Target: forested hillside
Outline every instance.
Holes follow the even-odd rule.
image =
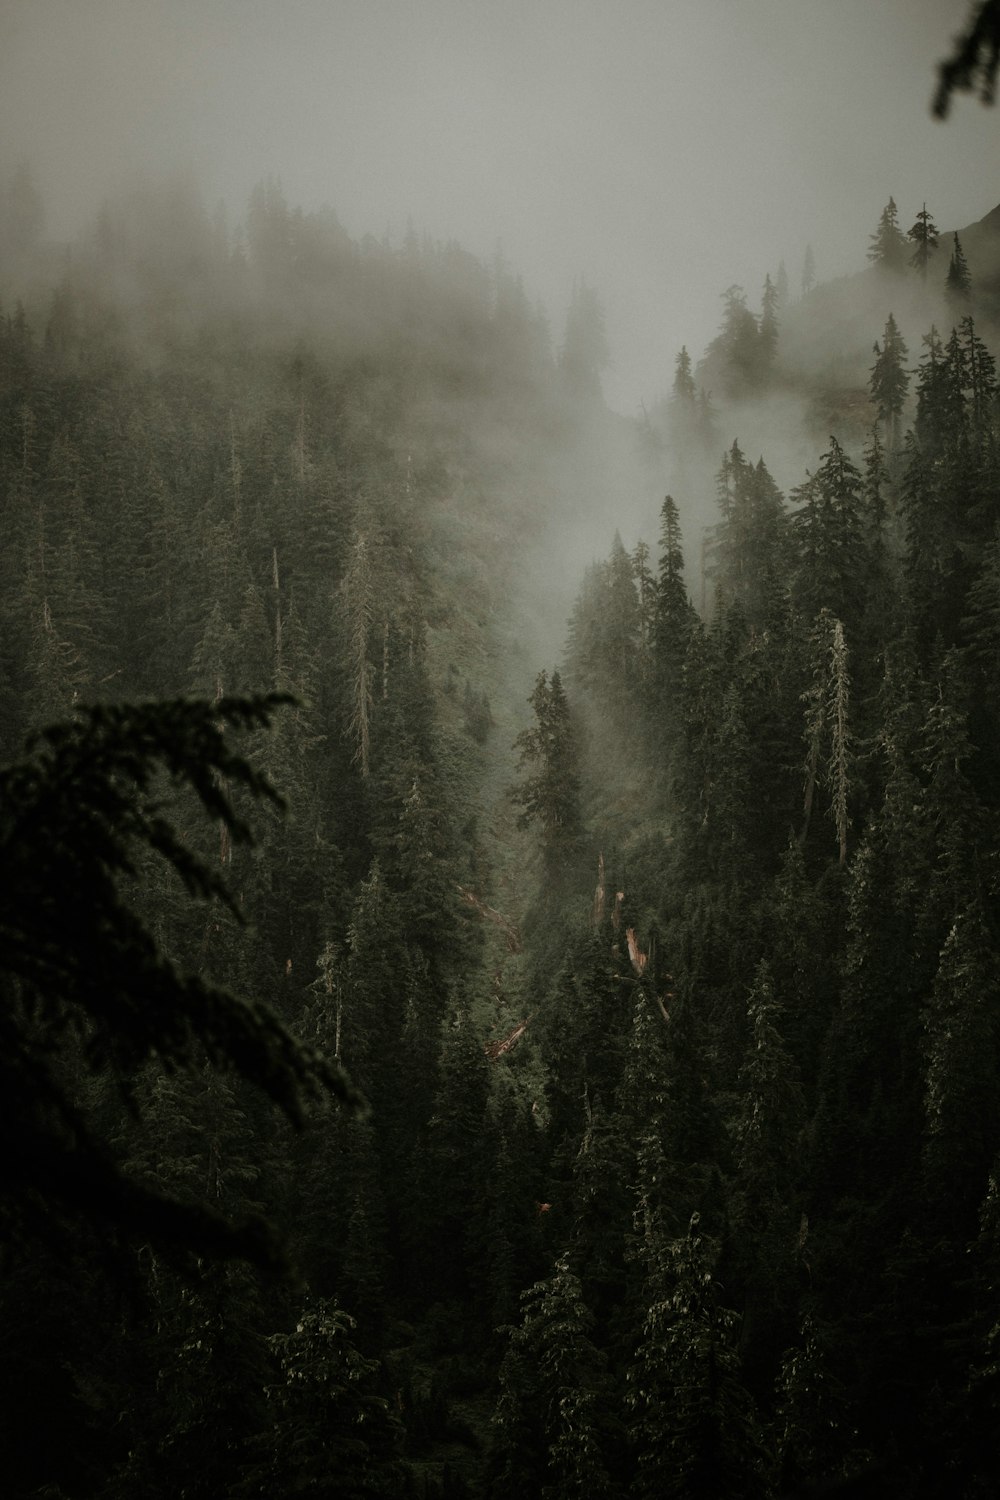
[[[4,1053],[0,1134],[12,1165],[0,1207],[5,1492],[17,1497],[558,1496],[990,1495],[995,1492],[1000,1270],[1000,861],[1000,424],[989,234],[939,236],[924,206],[907,235],[889,200],[845,327],[845,289],[768,277],[760,314],[731,286],[718,339],[702,354],[664,350],[668,395],[634,423],[607,411],[600,387],[608,352],[597,294],[578,284],[557,338],[511,268],[410,232],[402,243],[351,240],[332,213],[303,214],[266,182],[234,230],[183,181],[107,205],[72,248],[45,244],[34,189],[24,173],[4,185],[0,242],[0,551]]]

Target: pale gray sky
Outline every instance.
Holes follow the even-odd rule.
[[[408,218],[437,240],[453,239],[488,261],[499,240],[533,296],[547,304],[557,339],[573,278],[589,280],[604,300],[615,367],[604,382],[611,403],[630,414],[670,386],[675,353],[684,342],[696,358],[718,328],[721,291],[739,281],[756,307],[765,274],[784,260],[794,290],[809,241],[822,279],[860,268],[880,212],[891,193],[906,229],[925,198],[941,229],[977,220],[1000,202],[1000,113],[962,98],[944,126],[928,117],[935,63],[967,16],[966,0],[118,0],[0,0],[0,168],[29,157],[48,204],[50,231],[68,235],[92,217],[98,202],[138,170],[195,166],[210,209],[220,197],[239,220],[254,182],[274,173],[294,207],[332,206],[351,235],[404,233]]]

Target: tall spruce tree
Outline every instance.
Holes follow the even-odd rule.
[[[553,671],[551,679],[544,670],[538,676],[529,700],[535,713],[535,726],[523,731],[514,743],[519,755],[519,768],[533,772],[513,789],[513,801],[523,809],[520,816],[522,826],[537,825],[541,831],[543,859],[550,877],[564,879],[572,873],[583,839],[578,748],[568,701],[558,671]]]
[[[929,264],[938,247],[939,233],[924,203],[913,224],[907,233],[907,238],[913,243],[914,247],[909,263],[916,268],[922,279],[926,281]]]
[[[870,238],[867,258],[879,271],[892,274],[902,273],[906,265],[906,238],[898,225],[898,211],[894,201],[891,196],[881,214],[876,231]]]
[[[877,340],[874,346],[875,362],[870,372],[869,389],[878,419],[882,423],[887,447],[891,454],[898,449],[901,435],[901,418],[909,383],[909,376],[905,367],[908,351],[891,312],[885,324],[881,348]]]
[[[960,243],[959,235],[956,231],[953,236],[953,248],[949,263],[945,286],[949,302],[958,307],[964,307],[970,300],[972,287],[971,279],[965,255]]]

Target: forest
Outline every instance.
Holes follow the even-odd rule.
[[[181,177],[108,202],[69,253],[45,241],[39,192],[25,169],[0,182],[0,816],[2,1492],[19,1500],[410,1496],[417,1500],[995,1494],[1000,1388],[1000,593],[999,213],[943,235],[926,205],[886,205],[842,284],[774,268],[756,312],[741,286],[724,291],[721,330],[703,355],[665,351],[667,395],[634,421],[607,409],[600,382],[609,355],[598,293],[578,283],[559,339],[511,266],[420,235],[353,241],[332,213],[301,212],[267,179],[234,229]]]

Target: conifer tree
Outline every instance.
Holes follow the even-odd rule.
[[[969,302],[971,295],[971,278],[966,260],[957,232],[953,236],[953,247],[946,279],[946,294],[950,302],[957,307],[963,307]]]
[[[705,362],[710,370],[716,371],[724,394],[732,400],[739,400],[752,394],[759,387],[761,372],[761,346],[758,320],[747,306],[745,293],[742,287],[733,284],[723,295],[724,309],[721,331],[706,350]]]
[[[792,1304],[795,1240],[801,1211],[796,1202],[798,1148],[805,1121],[805,1100],[798,1073],[782,1036],[783,1008],[778,1001],[768,960],[760,961],[748,999],[749,1041],[739,1080],[741,1111],[735,1134],[735,1175],[730,1210],[737,1256],[745,1284],[745,1307],[742,1343],[745,1363],[768,1369],[780,1346],[782,1324],[788,1321]]]
[[[742,1381],[736,1347],[737,1318],[723,1303],[714,1275],[715,1254],[700,1232],[700,1214],[694,1213],[686,1236],[669,1245],[664,1291],[648,1308],[642,1337],[629,1372],[629,1434],[638,1476],[632,1492],[638,1495],[762,1497],[769,1493],[769,1459],[759,1417]]]
[[[583,1299],[581,1286],[565,1255],[556,1261],[552,1275],[523,1294],[522,1325],[512,1331],[509,1348],[500,1371],[500,1395],[494,1419],[495,1436],[490,1461],[491,1481],[488,1492],[492,1500],[514,1500],[521,1496],[539,1500],[609,1500],[617,1491],[608,1473],[608,1455],[612,1437],[605,1360],[590,1338],[593,1321]]]
[[[267,1391],[270,1419],[259,1438],[259,1462],[253,1476],[259,1490],[278,1494],[310,1493],[319,1500],[350,1499],[398,1494],[407,1480],[400,1455],[403,1433],[398,1419],[380,1390],[377,1361],[364,1357],[354,1342],[355,1321],[335,1304],[317,1299],[303,1310],[291,1332],[272,1335],[270,1342],[276,1374]]]
[[[758,335],[759,341],[759,364],[762,382],[766,385],[772,378],[777,351],[779,327],[778,322],[779,297],[775,286],[768,274],[765,278]]]
[[[688,596],[684,575],[684,561],[678,508],[672,497],[667,494],[661,508],[660,554],[656,594],[656,614],[654,623],[655,669],[660,702],[666,711],[667,723],[676,723],[676,709],[673,702],[679,689],[683,664],[689,638],[696,616]]]
[[[522,809],[520,820],[523,827],[536,823],[541,830],[545,867],[551,876],[563,878],[570,873],[583,836],[577,744],[569,707],[559,673],[555,670],[550,678],[545,670],[539,674],[529,701],[534,709],[536,724],[518,735],[515,745],[519,752],[519,768],[534,771],[513,790],[513,799]]]
[[[813,683],[807,694],[806,736],[809,747],[806,766],[804,817],[800,840],[804,845],[808,833],[816,785],[821,778],[830,787],[831,811],[837,831],[840,865],[844,864],[847,856],[848,810],[851,777],[850,686],[847,650],[842,623],[824,608],[817,617],[812,634],[813,658]],[[830,750],[824,765],[821,756],[826,743]]]
[[[715,579],[721,599],[739,608],[750,626],[762,626],[773,598],[774,583],[781,570],[785,533],[784,501],[762,458],[755,467],[747,459],[735,440],[717,474],[717,500],[723,517],[709,536],[710,575]]]
[[[891,196],[882,212],[876,232],[870,237],[868,259],[878,270],[888,273],[902,273],[906,264],[906,239],[898,225],[898,210]]]
[[[224,729],[265,724],[279,700],[223,700],[90,708],[75,721],[46,729],[34,759],[4,770],[0,855],[4,868],[1,926],[6,933],[3,1116],[0,1127],[12,1142],[6,1194],[11,1221],[57,1235],[77,1217],[102,1223],[113,1236],[139,1231],[167,1248],[192,1244],[205,1252],[266,1258],[274,1249],[259,1218],[235,1227],[216,1212],[154,1192],[121,1173],[89,1122],[79,1092],[87,1075],[106,1075],[125,1103],[135,1107],[135,1079],[143,1063],[156,1056],[164,1067],[191,1071],[205,1053],[215,1063],[227,1061],[254,1080],[295,1120],[308,1097],[331,1090],[350,1095],[340,1071],[297,1043],[266,1006],[251,998],[240,1001],[199,977],[182,975],[162,951],[126,891],[139,859],[152,855],[175,873],[189,894],[216,900],[235,914],[238,909],[219,872],[193,852],[180,830],[161,813],[158,773],[189,787],[204,811],[221,822],[231,843],[247,844],[251,832],[232,804],[235,791],[278,800],[275,791],[224,739]],[[72,912],[70,927],[52,914]]]
[[[882,423],[888,449],[891,454],[897,450],[900,442],[901,416],[909,384],[909,377],[905,368],[908,351],[891,312],[885,326],[881,348],[877,340],[874,346],[875,362],[870,372],[869,389],[878,419]]]
[[[967,405],[974,430],[981,433],[994,413],[997,393],[996,362],[976,333],[973,317],[969,314],[961,319],[958,331],[958,342],[961,353],[960,364],[964,389],[968,392]]]
[[[671,401],[686,412],[694,408],[697,392],[692,372],[692,360],[685,346],[682,347],[676,358],[671,397]]]
[[[913,225],[907,233],[907,238],[914,243],[914,249],[909,263],[916,268],[922,279],[926,281],[928,266],[938,246],[939,233],[924,203]]]
[[[860,472],[833,436],[816,472],[792,496],[802,502],[792,521],[797,557],[793,589],[803,613],[813,619],[824,607],[850,627],[856,621],[862,597],[865,568],[865,543]]]
[[[925,1010],[926,1077],[925,1096],[926,1131],[925,1162],[929,1185],[943,1229],[962,1242],[973,1228],[969,1221],[982,1199],[1000,1120],[1000,1092],[997,1087],[997,1063],[1000,1050],[1000,1003],[996,959],[979,898],[958,914],[943,946],[933,988]]]

